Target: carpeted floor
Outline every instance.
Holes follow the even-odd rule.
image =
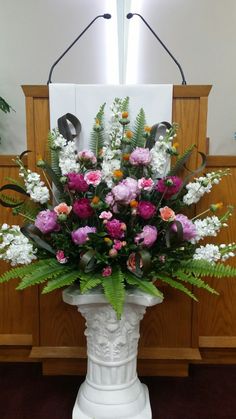
[[[141,379],[149,388],[153,414],[153,419],[236,419],[236,366],[191,366],[189,378],[150,377]],[[79,385],[83,381],[83,377],[68,376],[50,377],[41,375],[41,366],[37,364],[16,364],[0,363],[0,419],[71,419],[71,412],[76,396]]]

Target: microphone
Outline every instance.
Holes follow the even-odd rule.
[[[181,74],[182,80],[182,85],[186,85],[187,83],[185,78],[184,73],[179,63],[173,55],[166,46],[157,35],[147,22],[143,17],[143,16],[138,13],[128,13],[126,17],[128,18],[126,19],[131,19],[132,17],[136,15],[139,16],[152,33],[155,37],[160,43],[170,56],[176,64],[178,67]]]
[[[106,14],[96,16],[88,25],[80,34],[68,47],[60,56],[54,63],[51,68],[49,74],[47,84],[51,83],[51,79],[53,71],[55,67],[58,63],[66,54],[73,46],[83,35],[89,28],[98,18],[102,17],[105,19],[109,19],[112,17],[111,14],[105,13]]]

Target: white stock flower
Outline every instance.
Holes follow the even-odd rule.
[[[191,243],[196,243],[205,237],[210,236],[216,236],[220,229],[222,225],[220,220],[217,216],[213,216],[211,217],[207,217],[204,219],[198,219],[194,221],[194,224],[196,228],[197,234],[195,238],[191,240]]]
[[[76,147],[75,143],[72,141],[70,141],[63,147],[59,153],[59,166],[61,170],[63,175],[73,172],[78,173],[80,169],[80,164],[77,162]]]
[[[20,264],[30,264],[34,260],[38,258],[35,256],[36,250],[34,250],[32,245],[29,241],[27,237],[22,234],[19,226],[14,226],[10,227],[9,225],[7,229],[5,223],[0,230],[0,242],[1,240],[0,249],[0,259],[10,262],[12,266]]]
[[[220,260],[221,258],[221,253],[218,246],[216,245],[210,244],[208,244],[204,246],[201,246],[195,250],[195,254],[193,255],[193,259],[196,260],[205,260],[211,263],[214,263]]]
[[[164,177],[168,168],[170,160],[170,156],[169,151],[171,148],[171,142],[161,141],[156,141],[156,142],[154,146],[150,151],[151,160],[150,165],[153,173],[158,177]]]

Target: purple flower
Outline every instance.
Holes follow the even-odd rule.
[[[114,187],[112,189],[113,196],[115,201],[119,202],[119,203],[127,205],[128,204],[134,199],[136,198],[138,191],[138,184],[136,180],[128,177],[124,180]]]
[[[92,227],[87,226],[79,228],[71,233],[72,241],[76,244],[81,245],[79,244],[83,244],[88,240],[89,240],[88,234],[91,233],[96,233],[96,227]]]
[[[156,186],[156,190],[161,193],[165,193],[164,196],[165,199],[169,199],[169,198],[177,193],[180,189],[183,183],[181,179],[179,177],[175,176],[170,176],[159,180]]]
[[[142,165],[146,166],[150,163],[151,159],[150,152],[148,148],[144,148],[138,147],[130,154],[129,161],[131,164],[136,166],[138,165]]]
[[[137,235],[134,240],[136,244],[140,244],[147,247],[151,247],[155,242],[157,238],[158,232],[156,227],[155,226],[147,225],[145,227],[144,225],[142,232]]]
[[[156,209],[155,205],[148,201],[140,201],[137,208],[139,216],[146,220],[151,218],[155,215]]]
[[[80,174],[72,172],[67,175],[68,183],[68,187],[71,191],[72,190],[80,192],[85,192],[89,189],[89,185],[86,182],[84,178],[83,174]]]
[[[94,212],[93,209],[90,204],[90,200],[87,198],[82,198],[80,199],[75,201],[73,205],[73,211],[79,218],[84,219],[88,218],[93,215]]]
[[[118,239],[120,239],[124,237],[124,231],[126,230],[126,226],[125,223],[122,222],[117,219],[113,219],[113,220],[107,222],[105,226],[107,231],[111,238]]]
[[[182,214],[177,214],[175,218],[175,221],[179,221],[181,223],[183,230],[183,240],[189,241],[194,238],[195,238],[197,234],[197,230],[196,227],[193,222],[184,215]],[[174,224],[172,226],[172,230],[176,232],[177,231],[177,227],[174,222]]]
[[[57,222],[57,216],[56,212],[49,210],[40,211],[36,218],[35,222],[35,226],[43,233],[45,234],[50,233],[54,231],[58,231],[60,230],[60,226]]]

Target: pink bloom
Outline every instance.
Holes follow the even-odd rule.
[[[128,177],[117,185],[112,189],[113,196],[115,201],[119,202],[119,203],[127,205],[128,204],[133,200],[136,198],[138,191],[138,184],[136,180]]]
[[[138,188],[141,189],[145,190],[146,191],[151,191],[153,187],[154,183],[152,179],[150,178],[147,179],[143,177],[144,178],[139,179],[138,182]]]
[[[91,233],[96,233],[96,227],[92,227],[87,226],[79,228],[71,233],[72,241],[76,244],[80,245],[85,243],[85,242],[89,240],[88,234]]]
[[[95,187],[99,185],[101,181],[102,177],[102,174],[100,170],[96,170],[94,171],[90,171],[85,174],[84,178],[88,185],[90,185],[90,184]]]
[[[84,178],[83,174],[75,173],[72,172],[72,173],[67,174],[67,180],[68,180],[67,184],[69,189],[72,190],[79,192],[85,192],[89,189],[89,185],[86,182]]]
[[[138,147],[130,154],[129,161],[131,164],[136,166],[138,165],[142,165],[146,166],[150,163],[151,159],[150,152],[148,148],[144,148]]]
[[[114,242],[114,246],[113,246],[118,252],[123,246],[123,242],[119,240],[115,239]]]
[[[164,192],[164,197],[165,199],[169,199],[172,196],[178,193],[178,192],[182,186],[183,182],[182,181],[179,177],[175,176],[170,176],[159,180],[156,186],[156,190],[161,193],[163,194]]]
[[[112,267],[110,266],[108,266],[104,268],[102,272],[102,276],[105,277],[111,276],[112,272]]]
[[[132,271],[130,272],[135,272],[136,270],[136,255],[133,251],[133,253],[131,253],[127,261],[127,266],[128,270]],[[143,263],[141,257],[139,260],[139,268],[141,269],[143,267]]]
[[[88,162],[91,162],[92,164],[96,164],[97,160],[97,159],[93,152],[89,150],[85,150],[78,152],[78,156],[79,160],[86,162],[84,163]]]
[[[116,249],[113,247],[113,248],[109,250],[109,256],[113,258],[114,257],[116,257],[118,253]]]
[[[105,202],[110,206],[111,206],[115,203],[113,195],[110,191],[106,196],[105,198]]]
[[[155,205],[148,201],[140,201],[137,208],[139,216],[146,220],[151,218],[155,215],[156,211],[156,209]]]
[[[118,239],[120,239],[124,237],[124,226],[125,224],[116,219],[112,219],[114,220],[107,221],[107,222],[105,226],[107,231],[111,238]]]
[[[71,212],[72,208],[72,206],[68,206],[66,203],[60,203],[58,206],[54,207],[54,210],[58,216],[60,214],[64,214],[68,215]]]
[[[155,242],[157,238],[158,233],[156,228],[155,226],[147,225],[145,227],[144,225],[142,232],[138,234],[135,238],[135,243],[138,244],[148,247],[151,247]]]
[[[79,218],[84,219],[88,218],[93,215],[94,212],[93,209],[90,204],[90,200],[87,198],[82,198],[77,200],[76,200],[73,205],[73,211]]]
[[[54,231],[58,231],[60,230],[60,226],[57,222],[57,214],[53,211],[49,210],[46,210],[39,212],[37,216],[35,221],[35,225],[41,232],[45,234],[50,233]]]
[[[183,240],[190,241],[191,239],[195,238],[197,234],[197,230],[196,227],[193,222],[184,215],[182,214],[177,214],[175,218],[175,221],[179,221],[181,223],[183,230]],[[173,231],[177,232],[177,227],[174,222],[172,229]]]
[[[175,218],[175,213],[172,209],[167,206],[166,206],[162,208],[160,208],[160,215],[163,221],[173,221]]]
[[[110,211],[103,211],[99,216],[100,219],[107,220],[111,219],[113,215]]]
[[[64,251],[62,250],[58,250],[56,253],[56,258],[59,263],[64,264],[68,261],[68,257],[65,257]]]

